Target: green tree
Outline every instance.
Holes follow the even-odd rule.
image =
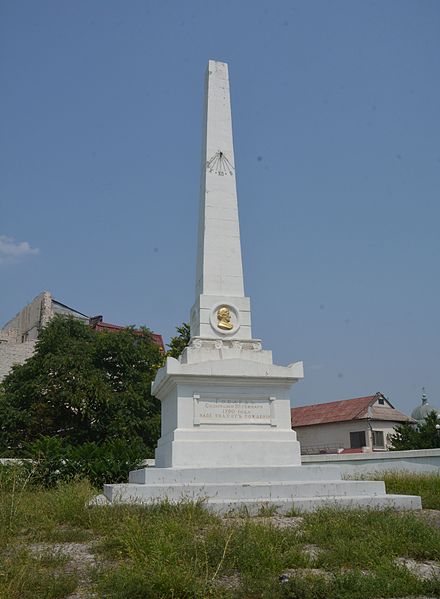
[[[168,350],[167,355],[171,357],[178,358],[186,347],[189,345],[190,339],[190,325],[187,323],[183,323],[180,327],[176,327],[178,335],[172,337],[168,345],[170,349]]]
[[[144,328],[139,332],[129,328],[117,333],[111,332],[96,332],[75,318],[56,317],[41,331],[34,355],[22,365],[15,366],[3,382],[3,390],[0,396],[0,451],[12,450],[15,454],[27,443],[34,441],[42,436],[58,436],[68,443],[79,444],[90,442],[100,443],[113,439],[142,441],[149,453],[153,451],[159,434],[160,424],[160,402],[151,396],[150,387],[158,365],[164,360],[160,348],[152,341],[151,332]]]
[[[416,426],[406,423],[395,428],[395,434],[390,437],[392,445],[392,450],[402,450],[421,449],[440,448],[440,430],[436,428],[440,423],[437,417],[437,412],[434,410],[427,415],[422,423]]]

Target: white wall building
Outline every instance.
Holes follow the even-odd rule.
[[[390,437],[394,432],[394,427],[407,422],[415,423],[413,419],[395,409],[389,400],[381,392],[374,395],[351,399],[292,408],[292,428],[296,431],[302,454],[337,453],[352,453],[382,451],[389,449],[390,443]]]

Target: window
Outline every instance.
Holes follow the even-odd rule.
[[[384,398],[382,397],[381,396],[378,400],[378,404],[380,405],[384,405],[385,401],[384,403]]]
[[[373,439],[373,447],[382,448],[384,448],[384,435],[383,431],[374,431],[373,429],[372,433]]]
[[[350,447],[353,448],[360,448],[366,446],[366,438],[365,431],[359,431],[355,432],[350,432]]]

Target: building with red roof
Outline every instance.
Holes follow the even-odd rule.
[[[415,423],[413,419],[394,408],[391,402],[379,391],[376,395],[291,408],[292,428],[296,431],[302,454],[337,453],[349,453],[383,451],[389,448],[390,442],[390,437],[394,432],[395,426],[400,425],[406,422]]]
[[[128,327],[122,326],[104,322],[102,316],[97,316],[89,318],[89,324],[93,329],[97,331],[118,332]],[[164,351],[165,347],[162,335],[152,332],[151,335],[153,341]],[[134,329],[134,333],[142,336],[142,330]]]

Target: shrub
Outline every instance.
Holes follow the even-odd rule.
[[[138,437],[129,442],[122,439],[111,439],[102,443],[88,442],[78,446],[74,446],[57,437],[42,437],[42,438],[28,446],[28,456],[33,460],[25,465],[30,472],[32,483],[51,488],[60,482],[71,480],[75,478],[87,478],[94,486],[99,487],[108,482],[114,483],[127,481],[129,471],[140,467],[143,460],[149,455],[149,451]]]
[[[437,427],[439,423],[437,412],[433,409],[425,418],[422,422],[416,425],[405,423],[395,428],[395,434],[391,436],[392,450],[406,450],[421,449],[440,448],[440,436]]]
[[[32,443],[38,440],[42,431],[51,436],[61,437],[73,445],[92,443],[101,444],[111,439],[140,437],[145,445],[154,450],[160,431],[160,402],[151,395],[151,382],[163,358],[163,353],[146,328],[136,332],[129,328],[116,333],[95,331],[74,318],[56,317],[40,332],[34,355],[21,365],[16,365],[3,381],[0,393],[0,453],[21,457],[26,443]]]

